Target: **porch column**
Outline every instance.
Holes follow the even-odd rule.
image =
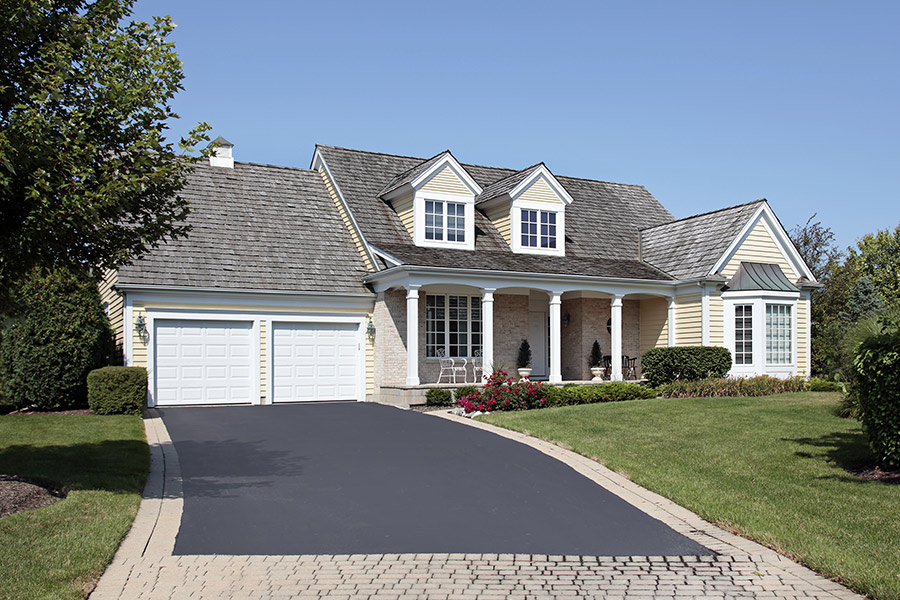
[[[562,382],[561,367],[561,292],[552,292],[549,304],[550,334],[550,364],[549,383],[555,383]]]
[[[494,341],[493,322],[493,318],[494,288],[484,288],[482,291],[482,298],[481,302],[482,312],[482,352],[483,378],[492,374],[494,357],[493,352]]]
[[[623,296],[617,295],[611,299],[611,365],[612,369],[611,378],[612,381],[622,381],[622,302]]]
[[[675,336],[675,328],[676,310],[675,312],[676,303],[674,297],[668,297],[668,317],[667,321],[668,327],[668,347],[674,347],[676,339]]]
[[[408,285],[407,290],[407,369],[406,385],[411,386],[415,386],[420,384],[418,373],[418,313],[419,285]]]

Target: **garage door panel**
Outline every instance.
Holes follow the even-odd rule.
[[[361,351],[358,343],[359,325],[355,323],[274,323],[273,328],[273,392],[273,402],[295,401],[357,399]]]
[[[173,320],[156,320],[155,326],[156,336],[156,404],[161,405],[246,403],[252,401],[255,364],[253,357],[253,322]]]

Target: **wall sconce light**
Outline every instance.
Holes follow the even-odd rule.
[[[376,331],[373,320],[369,318],[367,325],[366,332],[368,336],[370,339],[374,339],[376,332]]]
[[[568,312],[564,314],[562,321],[563,327],[568,327],[570,323],[570,316]]]
[[[135,324],[138,335],[145,344],[148,341],[149,335],[146,321],[143,315],[138,315]]]

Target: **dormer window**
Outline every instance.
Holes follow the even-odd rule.
[[[425,239],[431,241],[442,241],[464,243],[466,238],[465,233],[466,227],[465,204],[457,202],[446,202],[426,199],[424,202],[425,206]]]
[[[521,220],[521,247],[526,248],[556,249],[557,245],[557,230],[556,223],[557,213],[553,211],[522,209]]]

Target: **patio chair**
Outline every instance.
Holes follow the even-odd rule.
[[[446,357],[445,349],[438,349],[436,353],[440,363],[440,368],[439,377],[436,383],[442,383],[442,377],[446,374],[448,378],[448,383],[457,383],[457,373],[462,373],[464,384],[466,381],[466,359],[460,359],[463,364],[457,364],[457,359]]]
[[[612,366],[611,355],[604,355],[602,358],[602,367],[604,371],[604,376],[607,380],[611,380],[611,370]]]
[[[623,355],[622,359],[623,379],[637,379],[636,363],[637,357],[630,357],[626,355]]]
[[[473,353],[474,355],[471,362],[473,369],[473,373],[474,379],[473,383],[477,384],[481,382],[481,378],[483,377],[483,364],[482,351],[478,350]]]

